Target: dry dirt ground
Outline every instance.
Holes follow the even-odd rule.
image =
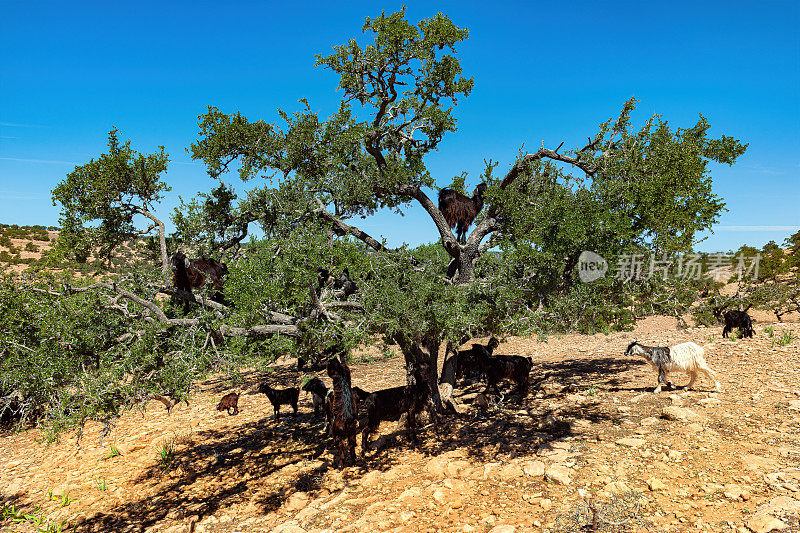
[[[720,327],[676,330],[672,319],[647,320],[633,333],[561,336],[546,339],[509,338],[496,353],[531,356],[533,389],[523,401],[509,393],[481,408],[471,402],[483,386],[474,385],[455,391],[464,413],[423,429],[420,447],[412,447],[395,423],[383,423],[377,445],[356,467],[334,471],[330,443],[312,412],[309,397],[301,396],[300,413],[275,419],[266,396],[249,393],[261,378],[282,386],[295,385],[301,376],[290,362],[246,374],[237,417],[215,411],[216,402],[232,385],[221,378],[202,383],[188,406],[181,404],[168,417],[162,405],[154,401],[144,412],[128,411],[101,445],[98,424],[89,423],[79,447],[73,434],[50,446],[38,443],[36,430],[0,437],[0,495],[4,500],[6,518],[0,518],[0,531],[53,531],[66,519],[64,531],[155,532],[407,532],[728,531],[800,531],[800,324],[771,324],[772,337],[759,322],[754,339],[722,340]],[[652,392],[657,375],[641,360],[622,355],[631,339],[655,346],[691,340],[706,347],[707,359],[722,383],[723,392],[715,393],[708,379],[701,379],[698,390]],[[402,358],[355,362],[351,367],[354,384],[371,391],[403,383]],[[171,461],[159,460],[165,443],[175,444]],[[788,331],[794,338],[789,345],[778,344]],[[675,375],[673,381],[683,386],[689,379]],[[111,444],[121,455],[111,456]]]

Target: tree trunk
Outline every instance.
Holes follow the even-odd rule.
[[[408,339],[399,334],[395,339],[402,351],[406,362],[407,376],[407,384],[412,387],[417,385],[414,369],[420,368],[424,369],[423,375],[429,394],[429,406],[432,414],[445,414],[445,409],[439,392],[438,381],[438,355],[441,339],[422,341]]]
[[[140,208],[140,213],[153,221],[157,228],[158,232],[161,259],[162,263],[162,273],[165,277],[169,275],[170,269],[169,261],[167,256],[167,252],[165,236],[165,228],[164,223],[153,214],[144,208]]]

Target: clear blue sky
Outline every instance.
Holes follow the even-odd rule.
[[[471,34],[458,50],[466,76],[475,76],[475,92],[458,106],[459,132],[447,137],[427,164],[442,186],[462,171],[468,171],[473,186],[486,158],[500,161],[500,173],[509,167],[521,146],[576,146],[595,132],[598,123],[617,114],[624,101],[634,95],[641,101],[635,119],[641,121],[658,112],[677,128],[691,126],[701,112],[711,121],[711,135],[729,134],[751,144],[736,166],[713,168],[714,187],[729,207],[714,235],[698,247],[708,251],[735,249],[742,243],[760,245],[771,239],[780,242],[800,225],[800,2],[471,2],[406,2],[411,21],[442,11]],[[382,2],[155,2],[56,2],[0,0],[0,223],[57,225],[59,209],[51,205],[49,191],[73,168],[104,152],[107,132],[116,125],[141,153],[151,153],[164,144],[173,161],[165,178],[173,188],[159,210],[166,220],[180,195],[187,198],[214,185],[200,165],[192,162],[184,150],[197,136],[196,118],[210,104],[226,112],[240,111],[251,119],[277,120],[276,108],[296,111],[303,96],[324,116],[336,109],[336,79],[330,72],[314,68],[315,55],[358,35],[365,17],[399,9],[402,3]],[[413,208],[406,217],[378,216],[362,225],[366,231],[415,244],[436,239],[435,229],[425,214]]]

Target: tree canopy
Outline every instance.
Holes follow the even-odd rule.
[[[113,128],[108,135],[108,152],[84,165],[80,165],[52,190],[53,204],[61,204],[61,237],[63,245],[85,256],[91,248],[98,248],[100,256],[110,262],[114,249],[134,236],[157,230],[161,241],[162,269],[167,270],[166,248],[164,242],[164,225],[154,214],[153,208],[170,188],[161,179],[161,174],[166,172],[169,159],[162,145],[156,153],[145,155],[137,152],[131,148],[130,141],[120,142],[117,129]],[[143,230],[138,230],[134,222],[135,215],[142,215],[152,222],[151,226]]]

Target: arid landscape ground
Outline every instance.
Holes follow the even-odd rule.
[[[552,336],[546,339],[506,338],[496,353],[527,355],[533,360],[531,393],[522,402],[510,394],[479,408],[473,400],[483,387],[477,384],[456,391],[463,413],[424,428],[420,447],[412,447],[395,423],[383,423],[376,446],[356,467],[334,471],[329,439],[323,434],[321,421],[313,418],[310,397],[301,395],[300,413],[275,419],[266,396],[251,393],[261,379],[282,386],[296,385],[301,376],[292,360],[278,361],[272,368],[246,372],[238,385],[222,377],[201,382],[189,405],[179,404],[168,417],[162,404],[152,401],[145,411],[128,411],[101,445],[99,423],[89,422],[79,445],[72,432],[50,446],[39,442],[37,429],[0,437],[0,489],[7,511],[13,506],[18,522],[7,516],[0,531],[35,531],[67,522],[63,531],[232,532],[269,531],[290,533],[333,531],[461,532],[586,531],[800,531],[800,323],[766,323],[766,316],[757,323],[753,339],[721,339],[721,327],[676,329],[672,318],[654,317],[642,321],[633,333]],[[713,392],[713,384],[703,378],[695,391],[675,390],[652,394],[657,375],[643,360],[622,355],[632,338],[650,345],[667,345],[690,340],[705,347],[708,361],[723,385],[722,393]],[[402,358],[375,358],[369,351],[351,365],[354,385],[373,390],[404,383]],[[243,392],[236,417],[214,410],[220,397],[231,390]],[[689,379],[675,375],[673,381],[683,386]]]

